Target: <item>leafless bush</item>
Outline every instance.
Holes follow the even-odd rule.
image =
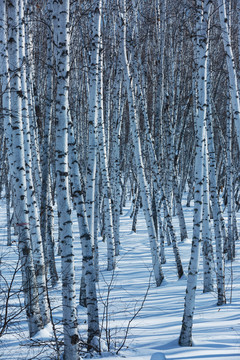
[[[10,261],[7,261],[7,253],[1,255],[0,262],[0,338],[5,334],[6,334],[10,326],[16,325],[22,313],[25,309],[21,296],[22,292],[22,287],[15,287],[15,282],[17,274],[21,271],[21,267],[19,257],[14,264],[11,264]]]
[[[133,322],[137,317],[143,308],[147,298],[149,291],[151,283],[152,271],[150,274],[148,284],[142,299],[138,300],[134,300],[134,303],[130,300],[125,306],[122,310],[119,310],[119,304],[118,300],[112,297],[112,292],[115,286],[116,273],[113,271],[109,282],[106,281],[103,275],[102,276],[106,286],[106,290],[103,294],[99,294],[99,300],[103,306],[101,326],[101,331],[99,340],[99,344],[98,349],[101,354],[103,344],[105,344],[106,349],[108,352],[112,351],[117,354],[125,347],[131,327]],[[118,314],[122,313],[122,318],[126,317],[126,313],[128,313],[128,319],[120,326],[114,326],[115,321],[114,317]]]

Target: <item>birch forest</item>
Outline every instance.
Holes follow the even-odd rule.
[[[123,256],[123,247],[120,223],[125,210],[129,206],[130,232],[135,234],[135,247],[138,248],[139,217],[142,213],[147,251],[142,257],[149,256],[149,275],[141,281],[160,292],[168,280],[164,270],[171,252],[175,282],[185,281],[177,343],[179,349],[193,346],[194,315],[197,289],[202,286],[201,293],[215,293],[214,306],[221,310],[228,305],[226,267],[238,260],[240,186],[240,0],[0,0],[0,201],[4,202],[7,225],[5,235],[0,240],[8,251],[14,248],[18,258],[18,267],[11,279],[4,282],[6,278],[0,257],[0,343],[11,326],[9,303],[16,276],[21,278],[22,313],[28,327],[28,335],[30,340],[50,324],[53,332],[55,355],[51,359],[79,360],[85,356],[101,356],[107,343],[108,351],[112,349],[113,341],[108,328],[103,331],[103,323],[110,315],[107,302],[114,282],[114,276]],[[54,291],[60,292],[61,302],[61,336],[57,336],[57,327],[52,300]],[[84,309],[86,315],[84,335],[79,334],[79,308]],[[114,356],[118,356],[127,340],[131,319],[127,327]],[[102,270],[110,279],[106,294],[101,295]],[[183,265],[182,246],[189,243],[187,266]],[[147,298],[148,289],[133,316],[137,316]],[[197,283],[200,262],[203,286]],[[188,208],[192,222],[190,226],[186,219]],[[118,298],[113,298],[114,308],[119,306]],[[166,358],[158,357],[151,356],[152,360]],[[104,242],[104,252],[99,250]]]

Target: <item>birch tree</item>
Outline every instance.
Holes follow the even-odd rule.
[[[9,163],[13,163],[12,157],[11,128],[11,119],[10,115],[11,111],[11,107],[10,82],[10,78],[8,70],[8,60],[7,37],[7,25],[6,4],[6,0],[1,4],[0,31],[0,64],[1,62],[0,71],[0,80],[2,92],[2,106],[3,126],[5,131],[4,138],[4,145],[5,149],[3,159],[4,157],[4,162],[2,171],[5,175],[5,184],[6,202],[7,224],[7,245],[10,246],[12,245],[11,232],[11,216],[10,211],[11,203],[10,205],[11,197],[11,175],[9,167]]]
[[[96,279],[94,263],[94,259],[91,236],[88,225],[86,210],[82,192],[78,162],[73,125],[71,121],[69,121],[69,133],[68,137],[69,145],[69,163],[71,178],[73,201],[76,209],[81,242],[83,259],[82,257],[83,267],[82,282],[84,282],[86,287],[86,299],[83,300],[86,302],[88,319],[88,343],[90,346],[92,342],[96,343],[96,340],[100,332],[99,325],[98,307],[96,285]]]
[[[26,173],[24,150],[22,117],[21,98],[22,94],[21,83],[21,79],[19,59],[19,14],[18,1],[15,0],[11,1],[7,1],[9,31],[8,32],[8,49],[10,81],[11,91],[11,123],[12,151],[13,155],[11,159],[10,167],[15,189],[14,196],[14,210],[17,229],[18,227],[18,242],[22,267],[22,278],[24,293],[25,304],[27,311],[27,315],[30,337],[36,334],[43,327],[38,298],[38,292],[31,245],[29,226],[29,220],[27,204],[27,196]],[[3,14],[4,12],[5,2],[3,2]]]
[[[210,100],[209,105],[209,112],[206,119],[207,137],[208,150],[209,158],[209,171],[210,193],[210,197],[212,205],[213,218],[214,228],[216,247],[216,262],[217,280],[218,296],[218,300],[217,304],[220,305],[224,304],[226,300],[225,295],[225,277],[224,270],[223,251],[223,247],[222,243],[225,236],[222,235],[221,227],[222,219],[222,213],[217,193],[216,167],[216,161],[214,141],[213,130],[213,116],[211,102]],[[224,225],[222,228],[224,229]]]
[[[57,203],[59,222],[59,229],[61,253],[62,292],[63,319],[64,335],[64,359],[79,360],[78,347],[79,338],[78,333],[76,307],[75,280],[73,244],[72,223],[72,213],[69,195],[69,179],[68,156],[68,116],[69,106],[68,102],[69,90],[69,0],[54,0],[54,14],[57,18],[57,28],[53,29],[56,32],[58,41],[57,66],[57,84],[56,107],[56,182]]]
[[[228,232],[227,241],[227,256],[228,260],[233,260],[234,256],[233,255],[234,244],[233,223],[233,180],[232,171],[233,173],[232,166],[232,117],[230,113],[229,109],[228,108],[227,115],[227,147],[226,152],[227,150],[227,166],[226,164],[227,176],[226,186],[227,188],[227,202],[228,224],[228,229],[227,234]]]
[[[203,245],[202,243],[203,263],[203,269],[204,277],[203,292],[213,291],[214,287],[213,285],[214,263],[213,253],[212,238],[210,218],[210,210],[209,206],[210,202],[209,193],[208,161],[207,146],[207,138],[206,129],[204,129],[204,136],[205,140],[204,147],[204,152],[203,175],[203,209],[202,232],[202,237]]]
[[[232,110],[233,117],[237,135],[238,145],[240,149],[240,108],[239,93],[237,75],[235,61],[233,54],[231,40],[229,24],[229,19],[226,12],[226,5],[225,0],[218,0],[219,14],[220,21],[221,27],[221,33],[225,51],[228,70],[229,82],[230,86],[229,89],[231,98]]]
[[[40,131],[36,123],[36,109],[34,95],[34,80],[36,79],[35,74],[33,53],[34,53],[33,35],[34,31],[34,22],[32,21],[33,15],[33,9],[34,5],[29,1],[24,1],[24,24],[26,44],[25,49],[26,76],[27,99],[28,103],[28,113],[29,119],[30,137],[31,141],[30,143],[32,159],[32,174],[34,181],[34,186],[36,199],[39,207],[40,207],[41,186],[41,182],[42,176],[40,166],[40,159],[39,144],[38,131]]]
[[[105,234],[107,239],[107,264],[108,262],[107,269],[112,271],[115,267],[115,248],[112,210],[111,201],[111,192],[109,175],[107,154],[105,132],[104,128],[103,95],[103,66],[102,49],[100,48],[99,60],[98,69],[98,129],[98,142],[100,162],[100,166],[102,178],[103,207],[104,215],[105,230]]]
[[[91,53],[91,61],[89,75],[89,92],[88,123],[89,127],[88,136],[88,158],[87,167],[86,190],[86,207],[90,233],[93,240],[94,234],[94,211],[95,189],[96,164],[97,160],[97,124],[98,109],[97,105],[98,97],[97,89],[98,85],[98,76],[99,56],[100,38],[101,18],[101,14],[102,0],[98,0],[94,2],[94,7],[92,19]]]
[[[179,341],[179,345],[184,346],[192,346],[192,331],[195,302],[195,298],[200,251],[201,233],[200,233],[202,218],[202,205],[203,183],[203,146],[204,124],[206,117],[206,111],[207,89],[206,84],[207,76],[208,24],[208,20],[211,4],[207,1],[202,1],[197,1],[196,34],[197,38],[196,43],[197,69],[198,70],[197,87],[197,110],[195,126],[196,142],[195,165],[195,179],[194,202],[193,233],[191,252],[191,256],[188,269],[188,273],[187,286],[185,298],[184,311],[180,336]]]
[[[27,195],[26,204],[29,214],[29,222],[34,265],[35,269],[39,295],[39,304],[44,327],[50,320],[49,309],[47,300],[46,287],[45,269],[42,240],[40,230],[39,210],[37,204],[37,200],[35,195],[32,173],[32,159],[30,132],[29,116],[27,96],[26,66],[25,47],[25,35],[24,12],[23,1],[19,0],[19,18],[20,22],[19,29],[19,64],[21,64],[21,89],[22,99],[21,97],[22,113],[23,135],[24,148],[26,175]]]

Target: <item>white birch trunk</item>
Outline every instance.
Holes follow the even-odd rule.
[[[14,208],[16,223],[18,228],[19,248],[22,267],[22,276],[25,304],[27,311],[28,324],[30,337],[36,334],[42,327],[42,320],[39,307],[37,286],[30,239],[29,222],[27,203],[26,170],[25,168],[24,149],[22,121],[21,100],[22,93],[21,90],[19,58],[18,48],[19,50],[18,27],[19,22],[18,13],[18,4],[17,0],[8,0],[8,15],[9,31],[8,44],[9,64],[11,95],[11,114],[12,136],[12,141],[13,161],[10,165],[11,174],[13,178],[15,195]]]
[[[141,197],[140,198],[140,193],[137,189],[137,194],[135,195],[137,195],[135,199],[135,204],[133,213],[132,230],[132,231],[136,233],[137,217],[139,209]]]
[[[205,144],[204,145],[204,155],[203,178],[203,213],[202,234],[202,238],[203,268],[204,279],[203,284],[203,293],[213,291],[213,285],[214,263],[212,241],[212,236],[210,218],[210,210],[209,205],[210,207],[209,190],[208,165],[207,144],[206,131],[204,131]]]
[[[0,80],[3,93],[2,94],[2,110],[4,131],[5,141],[5,165],[4,164],[5,176],[6,209],[7,219],[7,246],[12,246],[11,233],[11,192],[13,197],[11,174],[12,174],[12,168],[9,168],[9,164],[13,164],[13,158],[11,128],[11,104],[10,83],[10,79],[8,62],[7,39],[7,31],[6,26],[7,22],[6,17],[6,0],[0,6],[0,13],[3,15],[0,18],[0,64],[1,62],[0,71]],[[12,219],[14,216],[13,212]]]
[[[240,150],[240,107],[239,94],[237,76],[234,58],[232,50],[231,39],[230,34],[229,21],[228,17],[226,13],[226,7],[225,0],[218,0],[219,13],[221,28],[221,33],[225,50],[227,63],[229,79],[230,87],[229,89],[231,98],[232,110],[233,117],[237,135],[237,139],[239,148]]]
[[[209,164],[209,171],[210,193],[210,197],[212,205],[214,227],[216,247],[216,265],[218,297],[217,305],[221,305],[226,302],[225,293],[225,276],[224,272],[223,249],[222,238],[226,238],[225,232],[224,219],[223,221],[222,213],[218,198],[217,191],[216,168],[215,150],[214,145],[212,117],[212,111],[211,102],[209,102],[209,113],[207,117],[207,134],[208,142]],[[221,226],[222,228],[222,234],[221,231]]]
[[[233,260],[234,237],[233,232],[233,195],[232,190],[233,192],[232,165],[232,117],[230,113],[230,111],[228,111],[227,116],[227,141],[226,139],[227,145],[227,150],[226,148],[227,156],[227,164],[226,169],[227,185],[226,183],[227,189],[227,207],[228,221],[227,242],[227,256],[228,260]]]
[[[13,163],[12,143],[11,128],[11,102],[10,83],[9,64],[8,57],[7,34],[7,25],[6,4],[6,0],[5,0],[0,3],[1,8],[0,15],[1,13],[0,20],[0,58],[1,62],[0,71],[0,77],[2,92],[2,104],[4,124],[4,133],[6,141],[6,150],[9,164]]]
[[[86,191],[86,206],[89,228],[91,239],[93,239],[94,233],[94,212],[95,190],[96,163],[97,161],[97,121],[98,111],[97,106],[98,96],[97,92],[98,82],[99,51],[100,46],[101,10],[102,4],[102,0],[99,0],[94,9],[94,12],[92,28],[91,61],[90,67],[89,82],[89,105],[88,122],[89,126],[88,141],[88,157],[87,168]]]
[[[34,184],[34,187],[39,207],[40,207],[41,187],[41,182],[42,176],[40,166],[40,161],[37,130],[35,107],[33,84],[34,75],[35,71],[34,66],[33,52],[34,54],[33,45],[33,27],[34,25],[30,18],[30,15],[32,11],[33,4],[32,4],[26,0],[24,0],[25,5],[24,12],[24,23],[26,43],[25,49],[26,69],[26,84],[27,88],[28,108],[30,123],[30,131],[32,164]]]
[[[197,29],[197,44],[196,53],[198,61],[197,65],[198,69],[197,88],[198,93],[196,121],[195,122],[196,145],[195,166],[195,180],[194,201],[193,234],[191,252],[191,256],[188,269],[188,275],[183,318],[181,331],[179,341],[179,345],[184,346],[192,346],[192,335],[193,319],[195,304],[195,296],[197,284],[197,279],[199,262],[201,237],[202,207],[203,181],[203,134],[204,124],[206,117],[206,109],[205,105],[207,100],[207,89],[206,85],[207,79],[207,67],[208,45],[208,18],[211,5],[205,0],[198,0],[197,3],[198,18]]]
[[[176,174],[173,180],[173,192],[176,203],[177,213],[179,221],[180,230],[181,236],[181,241],[183,241],[188,238],[187,230],[185,220],[184,214],[182,206],[180,193],[177,179]]]
[[[49,308],[48,305],[46,289],[45,269],[42,240],[40,229],[39,211],[38,209],[34,188],[32,176],[32,165],[31,150],[30,146],[31,142],[30,136],[29,117],[27,97],[26,78],[25,45],[25,33],[23,4],[22,0],[19,0],[19,16],[20,20],[19,33],[19,62],[21,65],[21,76],[22,112],[23,134],[25,160],[26,174],[27,196],[27,206],[29,213],[29,221],[34,264],[39,294],[39,304],[44,327],[50,320]]]
[[[69,0],[63,2],[59,0],[55,4],[59,13],[53,15],[57,16],[57,28],[54,29],[58,35],[57,74],[56,116],[57,120],[56,125],[56,185],[57,203],[59,222],[59,230],[61,253],[62,289],[63,323],[64,331],[64,359],[69,360],[79,360],[78,347],[79,338],[78,333],[76,307],[75,281],[74,262],[73,243],[71,205],[70,207],[69,190],[68,148],[68,116],[69,106],[68,101],[69,79]]]
[[[8,70],[9,66],[8,65],[7,40],[7,30],[6,26],[7,22],[6,11],[6,0],[0,3],[0,61],[1,64],[0,69],[0,80],[2,92],[2,111],[4,126],[5,134],[5,144],[7,155],[6,163],[5,168],[6,168],[5,181],[6,202],[7,222],[7,245],[11,247],[11,235],[10,202],[11,186],[10,177],[9,173],[10,171],[8,163],[12,163],[12,146],[11,139],[12,139],[10,130],[11,128],[11,120],[10,116],[11,110],[11,105],[10,82],[10,78]]]
[[[10,188],[11,187],[9,177],[9,168],[7,165],[7,168],[5,176],[6,177],[5,182],[6,201],[6,207],[7,225],[7,246],[11,246],[12,245],[11,234],[11,212],[10,207],[11,209],[11,202],[10,204],[11,199],[11,195]],[[7,164],[7,159],[6,162]]]
[[[104,125],[103,102],[103,73],[102,54],[99,55],[98,78],[98,146],[100,158],[100,166],[102,178],[103,209],[104,213],[104,224],[105,234],[107,242],[107,270],[113,270],[116,264],[115,259],[115,247],[113,225],[113,221],[111,201],[111,190],[109,177],[108,164],[105,135]]]
[[[158,213],[158,224],[159,228],[160,242],[160,251],[161,263],[164,264],[166,263],[165,250],[165,244],[164,246],[165,239],[164,234],[162,221],[160,211]]]
[[[113,106],[115,111],[113,113],[113,117],[112,132],[111,141],[112,147],[109,156],[109,161],[111,165],[110,172],[110,180],[112,193],[113,203],[113,223],[114,231],[115,249],[115,253],[117,257],[119,254],[120,241],[119,236],[120,223],[121,189],[121,184],[120,161],[120,136],[124,105],[125,98],[121,95],[122,89],[122,81],[117,74],[114,84],[114,88],[113,95],[114,102]]]
[[[98,241],[99,221],[99,198],[100,200],[99,191],[99,169],[97,169],[96,174],[96,182],[95,201],[95,207],[94,226],[94,259],[95,277],[95,281],[98,282],[99,280],[99,256]]]
[[[156,28],[157,36],[159,40],[158,44],[159,64],[158,68],[157,89],[156,103],[155,126],[155,140],[156,138],[155,146],[156,158],[162,162],[163,158],[163,137],[162,120],[163,116],[164,82],[164,78],[165,74],[164,69],[164,63],[165,53],[164,53],[166,37],[166,27],[167,29],[166,18],[167,14],[166,9],[166,0],[160,1],[161,0],[156,0],[156,17],[157,15]]]
[[[82,247],[83,274],[86,287],[86,300],[88,320],[88,344],[90,345],[93,339],[99,336],[100,333],[99,328],[98,305],[97,299],[96,284],[92,245],[91,236],[88,226],[86,210],[82,192],[79,169],[79,165],[77,159],[77,155],[74,132],[72,123],[70,121],[69,126],[69,165],[71,174],[72,190],[73,201],[76,209],[79,229],[80,236]]]

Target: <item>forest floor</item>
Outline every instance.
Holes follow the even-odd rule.
[[[240,240],[236,248],[236,260],[232,262],[226,262],[226,284],[227,304],[221,307],[217,306],[217,292],[203,293],[202,259],[200,264],[193,331],[193,347],[179,347],[178,342],[182,319],[186,286],[186,276],[178,281],[172,246],[166,246],[166,256],[167,262],[163,265],[164,281],[160,287],[156,288],[151,271],[151,260],[149,244],[143,212],[139,213],[136,233],[131,232],[130,205],[124,209],[121,219],[120,233],[121,239],[121,253],[117,261],[117,267],[114,273],[106,271],[106,243],[99,241],[100,259],[100,278],[98,291],[99,307],[102,329],[102,359],[113,360],[124,358],[130,360],[240,360]],[[52,333],[51,325],[45,328],[30,341],[27,337],[27,325],[23,311],[10,325],[5,335],[0,338],[0,359],[9,360],[42,359],[40,360],[53,359],[56,354],[54,345],[51,341]],[[3,200],[0,207],[0,254],[1,258],[0,269],[3,276],[0,281],[0,290],[5,288],[5,280],[9,282],[14,271],[17,255],[16,241],[11,248],[6,246],[6,224],[5,205]],[[190,254],[192,230],[192,215],[193,209],[184,206],[184,210],[188,229],[188,240],[178,244],[184,268],[186,275]],[[54,320],[59,337],[61,337],[61,281],[54,289],[49,289]],[[78,235],[77,222],[75,217],[74,221],[77,297],[78,299],[81,270],[81,250]],[[78,317],[80,334],[83,341],[86,337],[86,310],[78,305]],[[9,311],[14,311],[20,307],[21,296],[14,292],[10,304]],[[21,272],[17,271],[13,289],[17,289],[21,282]],[[116,355],[126,335],[126,327],[130,325],[126,341],[120,352]],[[178,219],[174,216],[174,223],[178,236]],[[60,275],[60,257],[56,257],[56,261]],[[3,293],[0,292],[0,306],[3,305]],[[99,360],[100,356],[95,354],[93,358]],[[91,357],[83,352],[82,357]],[[240,214],[237,215],[240,222]]]

